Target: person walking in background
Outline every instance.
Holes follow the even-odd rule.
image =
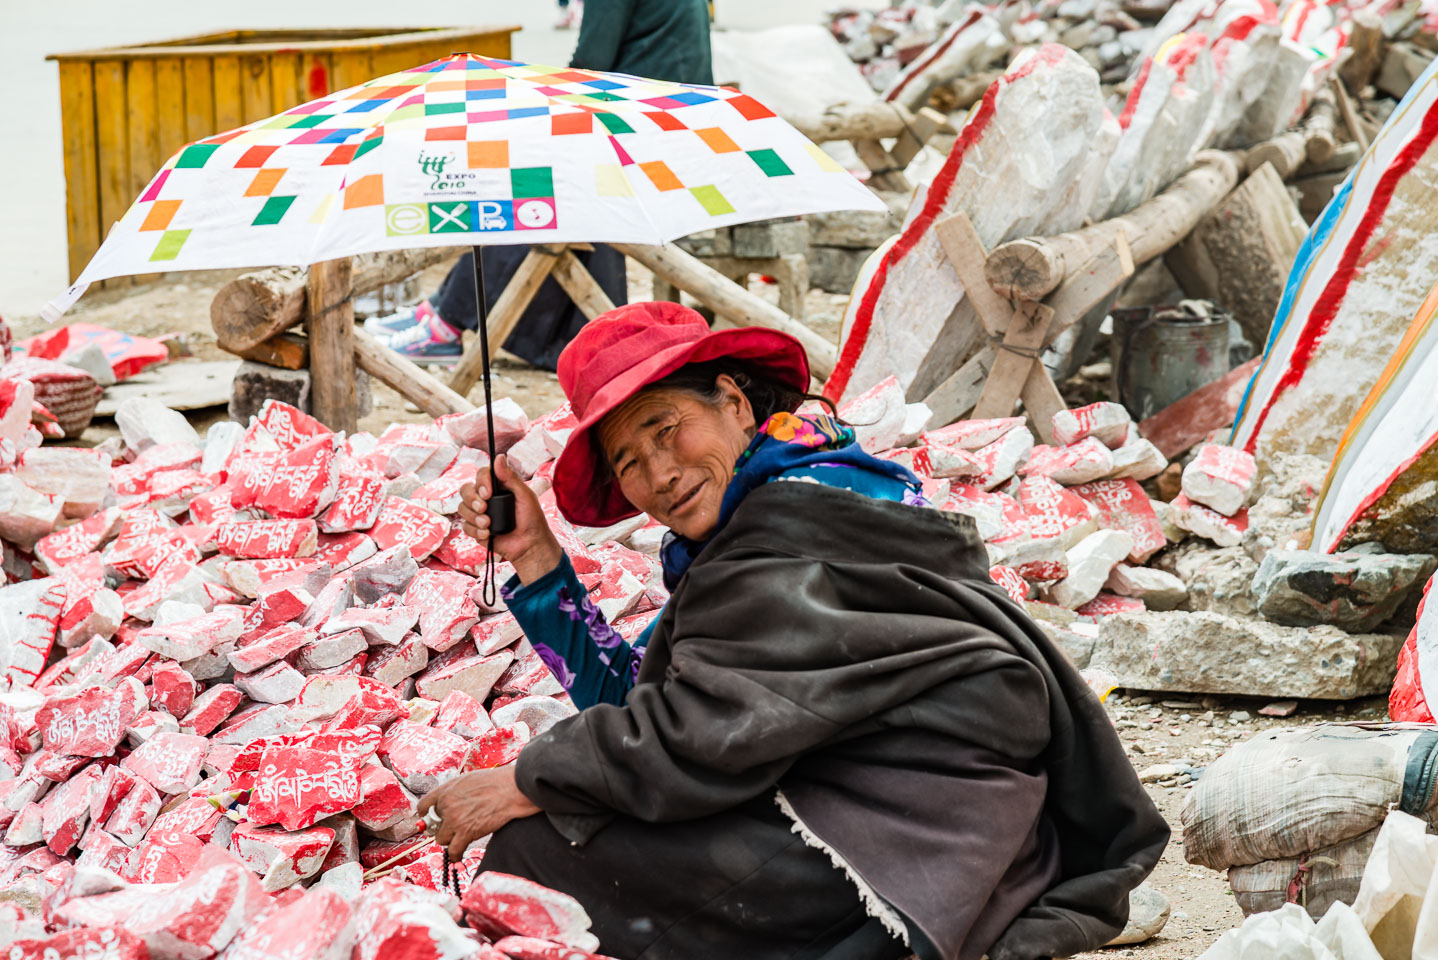
[[[619,73],[679,83],[709,85],[713,83],[710,37],[710,10],[707,0],[587,0],[571,67]],[[462,332],[478,328],[470,253],[460,259],[435,294],[415,307],[367,321],[364,328],[387,346],[418,364],[447,364],[457,362],[463,353]],[[559,353],[585,324],[584,316],[551,276],[545,282],[503,347],[535,366],[553,370]],[[593,251],[577,254],[616,306],[627,302],[624,258],[611,248],[597,243]],[[486,298],[491,309],[529,250],[525,245],[485,247],[482,262],[486,278]],[[575,21],[579,21],[581,0],[566,0],[561,9],[573,4]]]
[[[712,84],[709,4],[704,0],[589,0],[571,66],[691,84]]]
[[[559,16],[555,24],[556,29],[569,29],[579,25],[583,15],[583,0],[558,0]]]

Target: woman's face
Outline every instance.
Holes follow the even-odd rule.
[[[626,498],[653,518],[688,539],[706,540],[717,524],[721,502],[737,461],[752,438],[757,424],[748,400],[730,376],[722,375],[715,381],[722,398],[714,405],[684,390],[660,389],[639,393],[605,417],[599,425],[598,439]]]

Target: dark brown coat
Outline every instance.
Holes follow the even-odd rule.
[[[1067,659],[987,575],[988,559],[969,519],[808,483],[775,482],[754,491],[686,573],[665,610],[625,707],[598,705],[556,726],[525,749],[518,764],[518,785],[569,839],[584,843],[616,813],[654,822],[699,818],[777,790],[813,838],[840,854],[852,873],[929,939],[943,958],[1009,960],[1068,955],[1106,943],[1127,920],[1127,894],[1150,872],[1168,841],[1168,828],[1137,781],[1103,708]]]

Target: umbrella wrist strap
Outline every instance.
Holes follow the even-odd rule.
[[[487,430],[487,452],[491,469],[491,503],[498,489],[498,482],[494,473],[495,447],[491,376],[491,362],[487,324],[488,307],[480,246],[472,246],[474,280],[478,323],[477,327],[482,363],[482,378]],[[485,567],[481,595],[486,606],[493,608],[497,598],[495,579],[496,564],[493,543],[496,530],[492,520],[486,544]]]

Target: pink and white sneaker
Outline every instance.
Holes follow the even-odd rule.
[[[427,298],[414,306],[401,309],[392,314],[372,317],[364,321],[363,328],[367,333],[380,338],[388,337],[410,328],[436,313]]]
[[[376,338],[390,349],[418,364],[440,364],[457,362],[462,355],[462,331],[446,322],[431,310],[428,314],[413,325],[387,336]]]

